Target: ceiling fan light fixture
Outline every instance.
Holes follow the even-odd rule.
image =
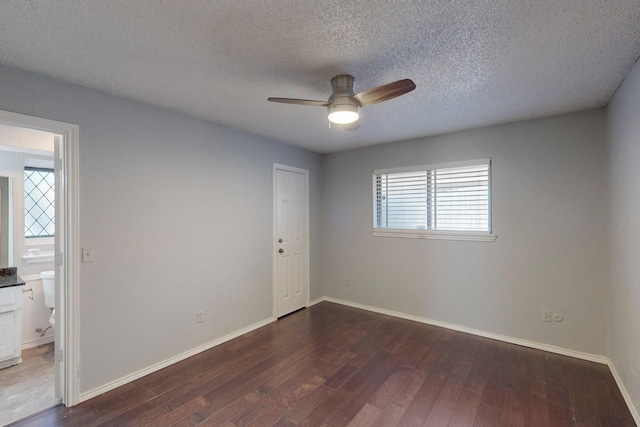
[[[332,123],[339,125],[352,125],[350,126],[336,126],[346,130],[353,130],[358,128],[357,124],[353,125],[359,118],[359,108],[375,104],[392,99],[407,93],[415,89],[416,87],[415,83],[409,79],[400,80],[372,88],[356,94],[353,92],[354,77],[346,74],[342,74],[336,76],[331,79],[332,93],[327,102],[315,100],[288,98],[280,98],[270,97],[266,99],[271,102],[312,106],[319,106],[327,108],[328,116],[328,120]]]
[[[354,122],[358,120],[359,116],[358,109],[358,105],[346,104],[341,104],[337,105],[333,105],[327,108],[329,109],[328,117],[329,121],[336,124],[349,124]]]

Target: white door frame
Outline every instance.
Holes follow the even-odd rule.
[[[278,317],[277,310],[278,304],[277,281],[277,258],[278,254],[277,231],[277,181],[276,176],[277,170],[280,170],[299,173],[305,175],[305,185],[306,189],[305,194],[303,224],[304,224],[305,250],[305,258],[304,263],[306,266],[306,271],[302,274],[305,274],[307,287],[306,292],[305,307],[308,307],[310,303],[310,261],[309,210],[309,171],[305,169],[274,163],[272,171],[273,214],[272,237],[272,264],[273,300],[272,315],[274,319]]]
[[[62,360],[62,402],[69,407],[79,403],[79,266],[79,211],[78,207],[79,189],[79,129],[77,125],[5,111],[0,110],[0,124],[48,132],[63,136],[55,139],[56,161],[56,171],[60,161],[62,174],[60,182],[63,187],[63,200],[56,203],[61,205],[62,219],[56,218],[56,227],[61,231],[61,235],[56,237],[56,294],[62,310],[56,310],[57,323],[61,329],[62,343],[55,343],[60,349],[55,356],[57,361]]]

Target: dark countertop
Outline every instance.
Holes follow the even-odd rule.
[[[22,286],[26,284],[17,274],[17,267],[8,267],[6,268],[0,268],[0,288],[10,287],[15,286]]]

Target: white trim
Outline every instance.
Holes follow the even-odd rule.
[[[310,278],[310,222],[309,201],[310,197],[309,180],[309,170],[276,163],[273,163],[272,168],[272,251],[272,296],[273,300],[272,311],[273,318],[278,318],[278,306],[277,279],[276,275],[277,269],[277,253],[278,247],[276,231],[277,231],[277,184],[277,180],[276,176],[277,170],[281,170],[303,174],[305,178],[305,184],[306,190],[304,206],[305,212],[305,219],[304,230],[306,242],[306,252],[305,261],[306,269],[305,273],[306,277],[306,292],[305,307],[309,307],[311,289]]]
[[[32,237],[30,238],[25,238],[25,247],[28,249],[34,247],[50,245],[53,246],[55,243],[55,237]]]
[[[25,255],[21,258],[29,264],[44,263],[50,263],[54,262],[55,258],[55,252],[43,252],[45,253],[40,253],[33,255]]]
[[[603,364],[608,364],[609,360],[606,356],[587,353],[551,345],[484,331],[458,325],[394,311],[365,305],[324,296],[324,300],[330,302],[374,312],[417,322],[445,328],[478,336],[541,350],[585,360]]]
[[[636,425],[640,426],[640,412],[636,409],[630,396],[624,385],[622,380],[612,361],[609,358],[608,365],[616,383],[619,389],[636,424]]]
[[[55,165],[53,160],[49,158],[48,159],[36,158],[29,158],[24,158],[24,166],[27,167],[48,169],[55,170]],[[47,152],[48,156],[52,156],[54,154],[54,150],[50,150],[52,151]],[[44,239],[51,239],[51,243],[53,243],[53,238],[49,237],[45,237]],[[39,239],[37,238],[31,238],[34,239]]]
[[[63,258],[63,264],[65,288],[65,311],[63,319],[65,348],[64,353],[65,376],[63,396],[63,403],[68,407],[79,403],[79,357],[80,339],[79,326],[80,322],[79,313],[79,282],[80,278],[79,263],[80,257],[79,228],[79,126],[72,126],[64,133],[63,166],[65,203],[64,242],[56,238],[56,242],[62,243],[63,247],[57,244],[56,250]]]
[[[373,172],[374,175],[378,174],[395,173],[411,172],[419,170],[425,170],[453,168],[470,166],[487,165],[491,165],[491,158],[485,158],[481,159],[471,160],[434,164],[430,164],[410,166],[375,170]]]
[[[217,346],[276,321],[276,317],[271,317],[210,342],[145,368],[125,376],[89,391],[84,392],[80,394],[78,403],[88,400],[99,395],[136,380],[157,371],[207,350]]]
[[[78,374],[79,360],[79,300],[78,295],[79,283],[79,205],[78,201],[79,191],[79,129],[77,125],[16,113],[0,110],[0,123],[7,125],[53,133],[62,136],[58,151],[62,152],[63,160],[64,212],[63,227],[64,231],[56,241],[56,255],[60,253],[63,275],[57,275],[57,286],[64,301],[63,309],[58,311],[58,316],[63,329],[61,342],[57,342],[55,346],[60,346],[64,352],[63,393],[63,403],[69,407],[78,403],[79,378]]]
[[[2,369],[22,363],[23,361],[22,357],[17,357],[10,359],[6,359],[1,362],[0,363],[0,369]]]
[[[50,262],[54,262],[55,258],[55,237],[38,237],[34,238],[24,238],[25,246],[25,253],[22,257],[28,264]]]
[[[307,308],[322,302],[326,300],[324,297],[320,297],[322,298],[315,299],[309,302],[306,307],[308,307]]]
[[[24,350],[33,348],[46,344],[53,342],[54,342],[54,336],[52,335],[50,336],[46,336],[27,341],[23,342],[21,346],[22,350],[24,351]]]
[[[371,229],[371,236],[376,237],[388,237],[411,238],[422,239],[445,240],[468,241],[489,242],[493,242],[497,239],[497,235],[484,233],[462,232],[441,231],[433,230],[417,230],[395,229]]]

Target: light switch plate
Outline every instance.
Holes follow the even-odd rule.
[[[82,251],[82,262],[92,262],[95,260],[94,257],[94,249],[92,248],[83,248]]]

